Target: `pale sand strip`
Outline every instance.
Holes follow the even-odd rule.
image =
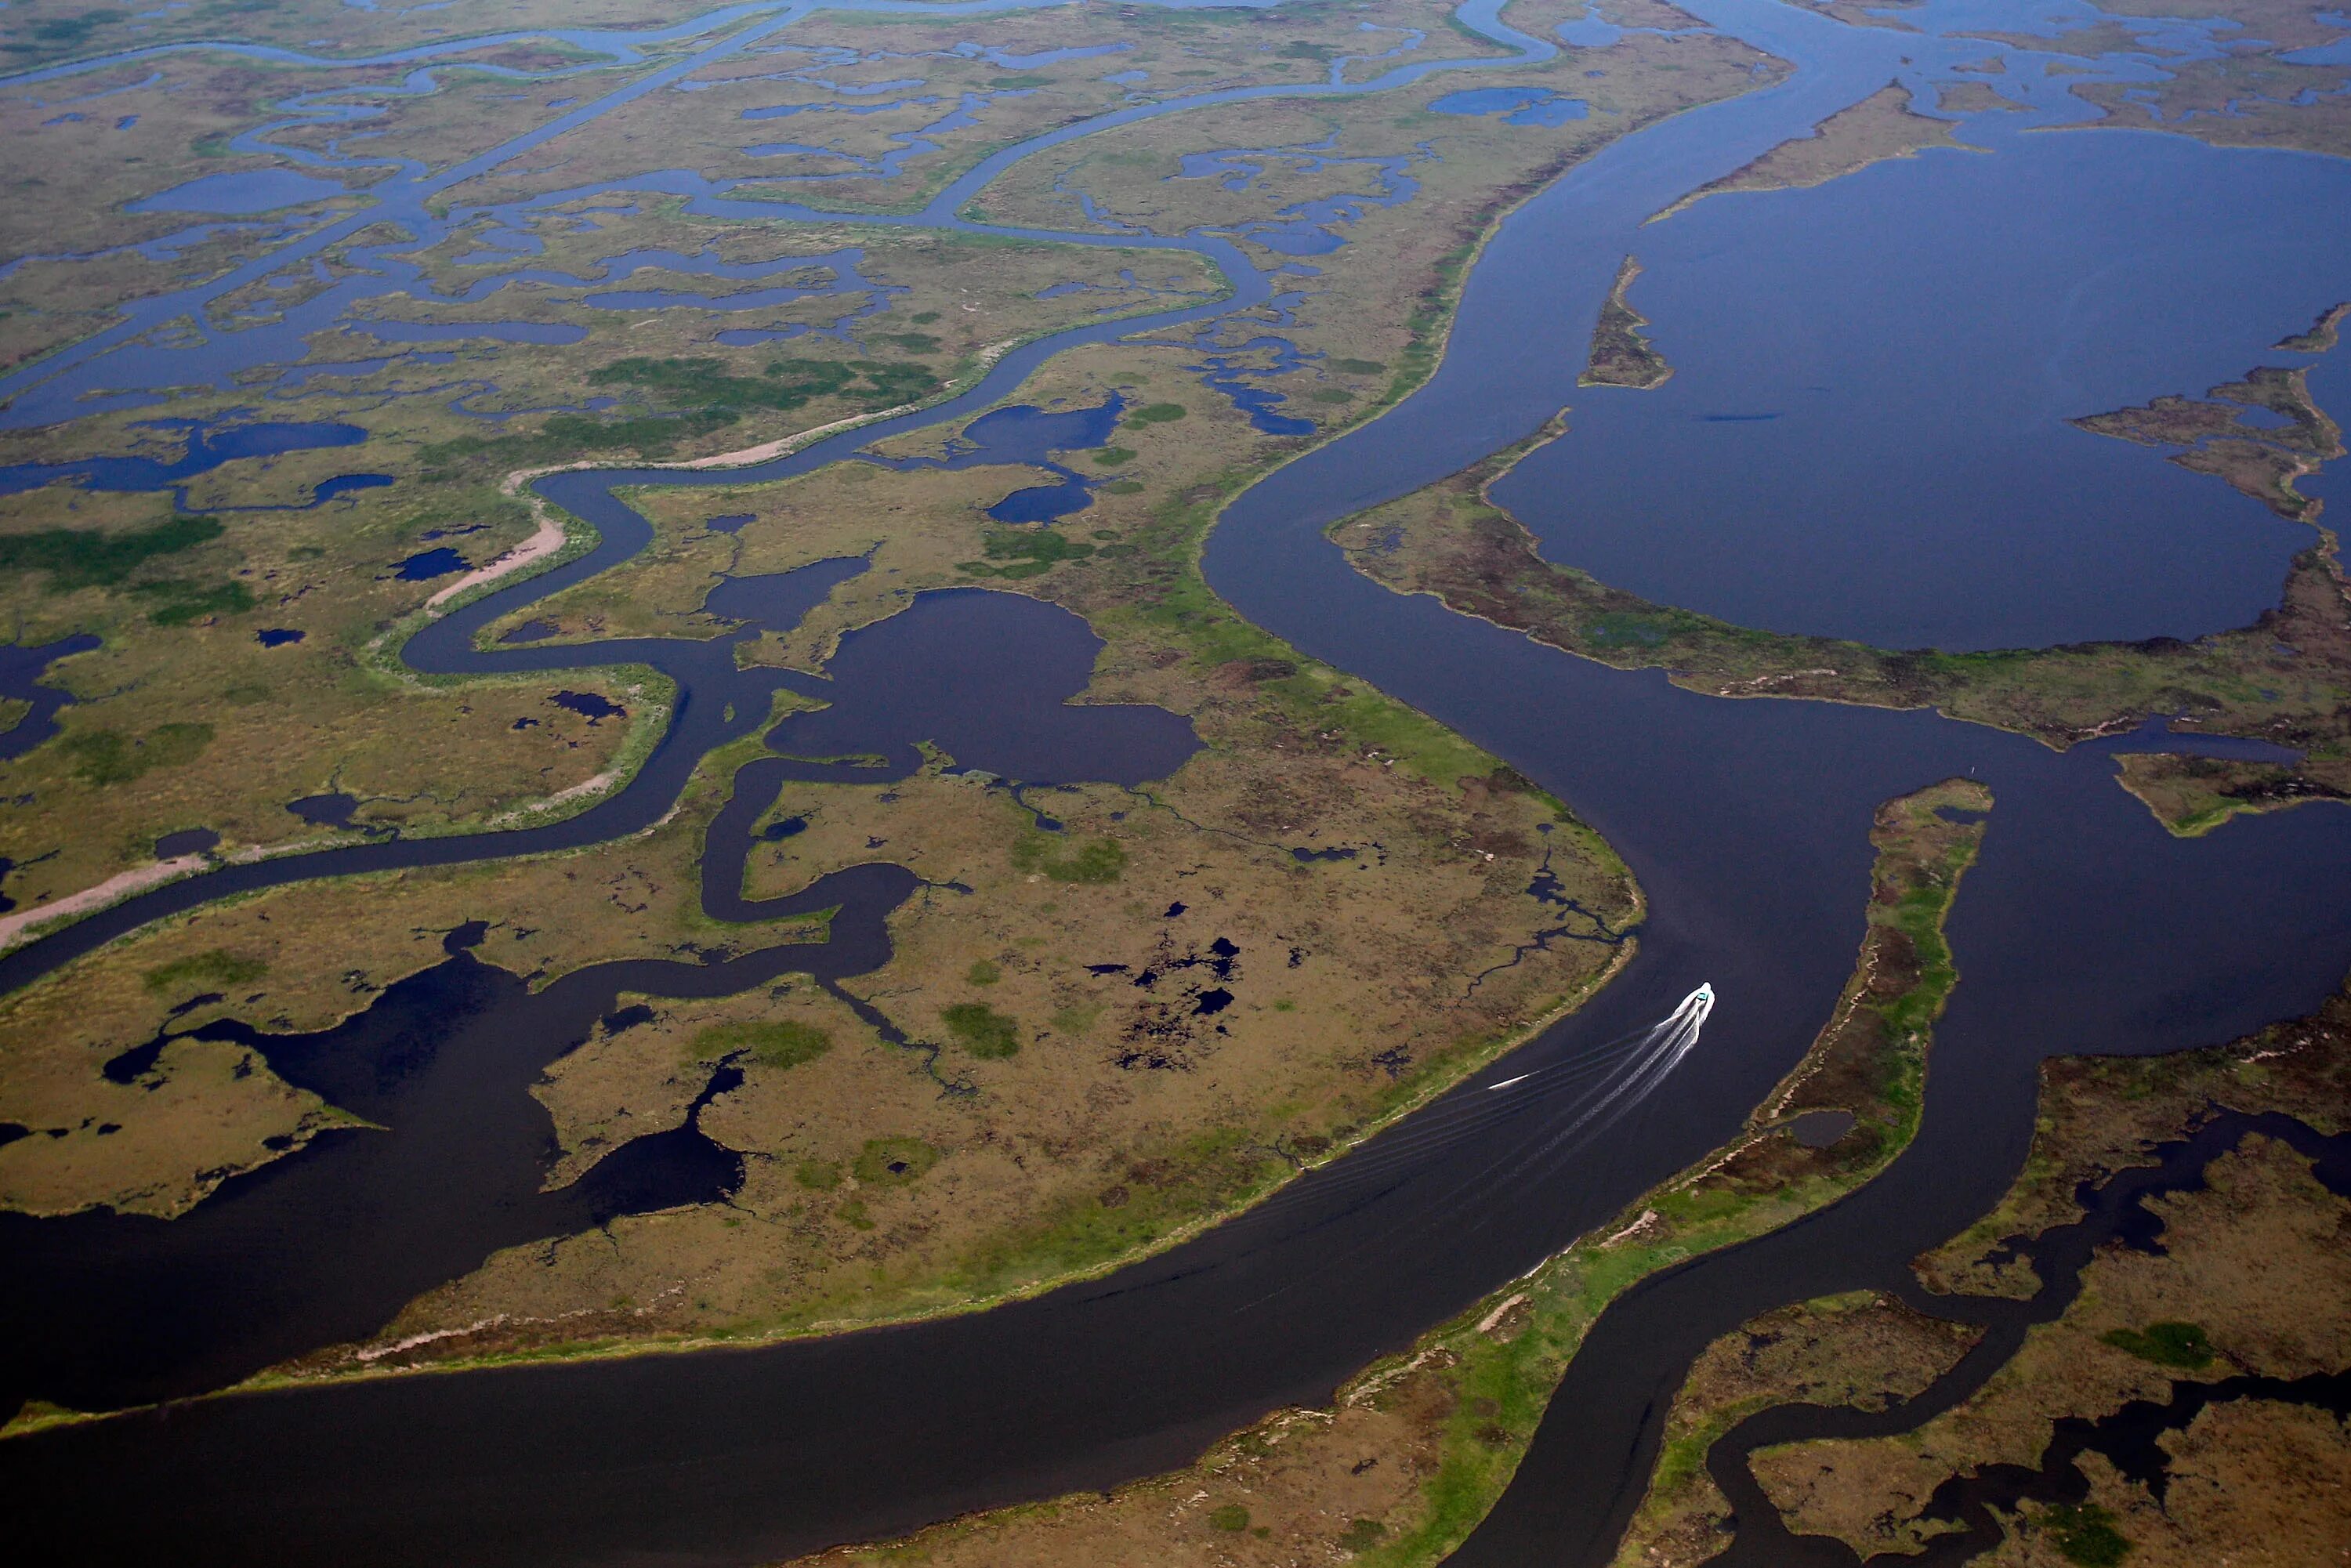
[[[424,606],[428,612],[436,611],[447,602],[475,588],[500,579],[561,549],[568,536],[561,520],[535,492],[527,498],[538,526],[530,538],[430,595]],[[500,489],[508,496],[521,494],[521,486],[528,481],[574,465],[551,465],[508,474]]]
[[[211,870],[217,863],[238,864],[279,858],[350,843],[353,840],[312,837],[268,845],[243,847],[225,856],[199,853],[155,862],[120,873],[82,891],[0,917],[0,953],[30,940],[37,928],[84,915],[185,874]],[[616,767],[553,795],[524,803],[502,813],[488,825],[492,828],[528,818],[585,797],[609,791],[623,776]],[[653,827],[666,823],[676,807]]]
[[[18,945],[34,927],[69,916],[80,915],[207,865],[207,857],[196,853],[128,870],[78,893],[0,918],[0,952]],[[424,607],[432,612],[471,590],[503,578],[561,549],[568,537],[564,525],[535,493],[529,498],[538,527],[528,539],[431,595]],[[653,464],[641,466],[698,471],[765,463],[842,430],[891,418],[917,409],[914,403],[887,410],[852,416],[754,446],[674,464]],[[537,813],[609,789],[619,775],[611,769],[551,796],[503,814],[502,821]],[[508,476],[501,489],[516,496],[528,481],[559,472],[610,465],[582,463],[519,470]],[[984,348],[978,359],[983,371],[1016,344],[1017,340]],[[235,858],[261,858],[251,852]]]
[[[0,952],[22,944],[34,929],[70,916],[80,916],[187,873],[208,871],[217,862],[238,864],[300,853],[337,844],[335,839],[313,837],[264,846],[248,846],[224,856],[204,852],[152,862],[120,873],[82,891],[0,918]]]
[[[674,464],[653,464],[644,466],[696,471],[727,467],[753,465],[780,457],[837,432],[912,412],[920,405],[907,404],[872,413],[852,416],[758,445]]]
[[[616,766],[555,794],[521,804],[500,813],[485,823],[486,830],[497,831],[513,823],[558,808],[582,798],[603,794],[624,779],[624,770]]]
[[[427,599],[424,609],[432,612],[475,589],[501,579],[562,549],[568,536],[563,525],[543,500],[534,493],[528,497],[538,527],[528,540],[439,590]],[[916,411],[922,404],[910,403],[882,411],[854,415],[759,444],[683,462],[634,465],[642,468],[694,471],[752,466],[781,457],[836,433]],[[613,467],[608,463],[580,462],[519,470],[509,475],[500,487],[507,495],[520,495],[528,482],[557,473]],[[977,354],[977,368],[982,374],[1019,342],[1017,339],[987,346]]]
[[[18,945],[33,928],[68,916],[84,915],[136,893],[205,866],[207,860],[204,854],[191,854],[128,870],[76,894],[31,907],[0,918],[0,952]]]
[[[568,535],[560,522],[540,507],[537,530],[524,543],[498,556],[490,562],[462,576],[430,597],[425,603],[428,610],[437,610],[447,601],[476,587],[500,579],[538,559],[553,553],[562,548]]]

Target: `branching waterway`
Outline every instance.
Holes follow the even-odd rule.
[[[1945,1297],[1925,1291],[1908,1268],[1897,1268],[1874,1283],[1929,1315],[1989,1325],[1985,1337],[1921,1393],[1876,1411],[1798,1405],[1777,1406],[1743,1419],[1708,1450],[1707,1466],[1743,1525],[1720,1568],[1859,1567],[1859,1555],[1840,1541],[1793,1534],[1750,1470],[1751,1455],[1773,1445],[1824,1439],[1860,1439],[1915,1430],[1973,1395],[2022,1348],[2029,1328],[2058,1319],[2079,1297],[2083,1271],[2097,1247],[2118,1239],[2143,1249],[2157,1249],[2163,1223],[2146,1203],[2168,1193],[2201,1188],[2207,1166],[2255,1134],[2279,1140],[2313,1159],[2314,1175],[2330,1191],[2351,1197],[2351,1136],[2325,1136],[2287,1115],[2225,1113],[2189,1135],[2149,1151],[2147,1160],[2080,1192],[2084,1218],[2021,1241],[2012,1250],[2041,1282],[2031,1298]],[[1995,1464],[1938,1487],[1921,1517],[1958,1527],[1933,1539],[1923,1553],[1885,1553],[1871,1562],[1947,1568],[1987,1552],[2005,1533],[1992,1509],[2013,1513],[2021,1500],[2079,1504],[2088,1498],[2088,1480],[2074,1461],[2095,1448],[2161,1499],[2170,1457],[2152,1440],[2163,1431],[2186,1427],[2209,1403],[2239,1398],[2281,1399],[2328,1408],[2339,1417],[2351,1410],[2351,1371],[2290,1379],[2247,1375],[2177,1381],[2167,1402],[2134,1401],[2108,1416],[2061,1418],[2038,1467]]]
[[[0,1445],[0,1485],[22,1539],[61,1555],[143,1552],[175,1561],[753,1562],[1165,1469],[1278,1404],[1321,1399],[1348,1374],[1512,1278],[1728,1139],[1828,1017],[1859,940],[1876,803],[1946,776],[1976,774],[2001,801],[1949,928],[1963,979],[1938,1033],[1919,1137],[1880,1179],[1808,1222],[1656,1279],[1603,1317],[1510,1491],[1460,1559],[1487,1564],[1604,1560],[1644,1481],[1667,1398],[1697,1350],[1758,1311],[1881,1278],[1991,1207],[2020,1166],[2032,1129],[2036,1062],[2051,1051],[2155,1051],[2209,1043],[2316,1006],[2351,960],[2351,814],[2322,808],[2237,821],[2200,841],[2175,841],[2113,782],[2112,744],[2066,753],[1934,716],[1812,704],[1721,701],[1584,663],[1357,576],[1322,536],[1325,526],[1527,436],[1573,399],[1593,319],[1641,223],[1685,194],[1896,78],[1914,84],[1998,46],[1845,25],[1769,0],[1684,0],[1687,10],[1794,66],[1785,81],[1622,137],[1501,223],[1469,275],[1440,371],[1405,402],[1262,480],[1226,510],[1205,559],[1211,585],[1259,625],[1438,717],[1570,801],[1630,862],[1651,904],[1634,961],[1593,1002],[1448,1096],[1246,1216],[1118,1273],[974,1316],[757,1348],[396,1380],[209,1400]],[[1228,298],[1063,333],[1016,351],[963,396],[747,470],[573,472],[541,480],[538,492],[599,530],[592,553],[434,622],[404,656],[435,672],[649,662],[679,683],[677,712],[659,750],[622,794],[559,826],[491,837],[396,841],[216,872],[162,889],[0,959],[0,985],[20,985],[105,939],[222,894],[313,876],[578,846],[636,831],[668,810],[696,758],[758,723],[773,673],[735,673],[727,643],[476,651],[488,622],[633,557],[653,535],[620,490],[781,478],[848,455],[882,435],[976,416],[1062,349],[1226,314],[1269,298],[1272,285],[1230,241],[1200,235],[1141,242],[1196,251],[1224,272]],[[1653,1026],[1704,980],[1717,998],[1702,1036],[1637,1111],[1568,1139],[1542,1073]],[[145,317],[0,387],[22,409],[127,384],[113,350],[155,323]],[[941,225],[1022,158],[1112,126],[1239,94],[1120,110],[992,156],[904,222]],[[2340,176],[2321,161],[2197,150],[2199,178],[2262,181],[2323,212]],[[2263,256],[2182,238],[2210,294],[2260,287]],[[1552,47],[1499,26],[1497,0],[1472,0],[1462,19],[1520,53]],[[2048,125],[2091,113],[2051,83],[2020,119]],[[2070,179],[2105,178],[2106,133],[2048,141],[2084,147]],[[696,63],[803,14],[762,10]],[[1435,68],[1405,66],[1367,86],[1247,92],[1382,91]],[[444,172],[383,199],[418,215]],[[1007,231],[1084,244],[1137,245],[1135,235]],[[695,209],[736,215],[725,194],[693,191]]]

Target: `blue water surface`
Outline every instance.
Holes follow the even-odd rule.
[[[400,580],[409,581],[426,580],[468,570],[470,563],[454,548],[444,546],[415,553],[396,563],[395,576]]]
[[[187,442],[182,456],[168,462],[143,455],[98,456],[48,464],[30,463],[0,466],[0,496],[20,493],[63,479],[78,480],[87,489],[107,492],[159,492],[237,459],[274,455],[292,451],[354,445],[367,439],[367,431],[356,425],[329,422],[271,422],[216,426],[190,422],[156,422],[158,425],[184,429]],[[367,487],[344,484],[342,489]]]
[[[204,175],[157,193],[126,204],[126,212],[183,212],[224,214],[250,214],[313,203],[345,194],[345,187],[337,182],[286,170],[260,170]]]
[[[2198,396],[2261,365],[2295,362],[2271,347],[2351,293],[2342,214],[2351,211],[2351,165],[2293,153],[2214,151],[2184,138],[2139,131],[2001,135],[1995,156],[1951,150],[1886,162],[1810,190],[1708,196],[1641,232],[1633,302],[1676,374],[1655,390],[1586,388],[1572,399],[1566,435],[1527,458],[1493,493],[1535,530],[1548,557],[1655,600],[1774,630],[1956,650],[2199,634],[2249,622],[2274,603],[2290,558],[2315,537],[2221,483],[2070,423],[2172,392]]]
[[[1555,126],[1588,118],[1589,107],[1583,100],[1567,98],[1549,89],[1503,86],[1466,89],[1444,95],[1427,105],[1433,112],[1459,116],[1503,115],[1506,124]]]

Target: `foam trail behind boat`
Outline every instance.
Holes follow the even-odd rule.
[[[1309,1176],[1252,1211],[1260,1216],[1309,1197],[1322,1198],[1405,1175],[1402,1167],[1443,1145],[1461,1141],[1500,1121],[1523,1116],[1553,1101],[1564,1124],[1517,1159],[1541,1159],[1595,1136],[1654,1092],[1696,1044],[1715,1000],[1710,985],[1700,985],[1664,1019],[1645,1029],[1575,1051],[1564,1058],[1489,1086],[1483,1093],[1457,1097],[1451,1104],[1417,1113],[1411,1124]],[[1468,1186],[1483,1182],[1494,1166],[1469,1177]]]
[[[1508,1155],[1458,1178],[1436,1205],[1459,1204],[1462,1223],[1473,1228],[1489,1221],[1492,1206],[1476,1203],[1476,1196],[1497,1183],[1527,1180],[1530,1166],[1540,1161],[1562,1159],[1623,1117],[1656,1091],[1696,1045],[1715,1000],[1710,985],[1702,984],[1657,1023],[1506,1082],[1499,1095],[1489,1092],[1458,1098],[1437,1143],[1458,1141],[1501,1114],[1528,1114],[1527,1093],[1565,1100],[1566,1119],[1529,1153]],[[1228,1224],[1239,1231],[1265,1223],[1306,1198],[1325,1201],[1384,1181],[1405,1182],[1416,1176],[1409,1155],[1428,1152],[1425,1137],[1402,1151],[1384,1146],[1384,1141],[1338,1161],[1328,1172],[1312,1172]],[[1325,1260],[1312,1274],[1337,1267],[1372,1243],[1366,1240]],[[1276,1299],[1303,1282],[1296,1280],[1238,1310],[1247,1311]]]
[[[1650,1029],[1634,1051],[1629,1067],[1582,1106],[1574,1116],[1532,1149],[1517,1157],[1513,1179],[1523,1178],[1538,1162],[1555,1161],[1609,1128],[1657,1090],[1697,1044],[1716,1000],[1709,982],[1696,988],[1664,1019]]]

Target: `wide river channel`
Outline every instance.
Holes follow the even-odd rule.
[[[1921,1133],[1886,1175],[1809,1221],[1653,1280],[1603,1317],[1501,1506],[1457,1560],[1491,1565],[1604,1562],[1644,1481],[1667,1400],[1696,1351],[1759,1310],[1896,1277],[1907,1260],[1989,1209],[2019,1169],[2032,1130],[2036,1063],[2052,1052],[2153,1052],[2211,1043],[2316,1006],[2351,966],[2351,812],[2324,806],[2239,821],[2200,841],[2172,840],[2115,781],[2111,742],[2066,752],[1928,714],[1707,697],[1580,661],[1368,581],[1323,538],[1326,526],[1522,438],[1578,397],[1590,327],[1622,256],[1672,243],[1644,219],[1895,78],[1915,83],[1990,46],[1842,23],[1770,0],[1680,0],[1687,11],[1794,66],[1784,81],[1624,136],[1507,219],[1477,260],[1438,374],[1381,418],[1271,474],[1227,509],[1205,560],[1210,583],[1253,622],[1442,719],[1565,799],[1625,856],[1651,903],[1635,961],[1591,1004],[1433,1106],[1224,1227],[1108,1277],[981,1314],[773,1346],[444,1375],[198,1401],[0,1445],[0,1488],[15,1533],[45,1560],[139,1552],[165,1562],[752,1563],[1171,1468],[1274,1406],[1320,1400],[1350,1374],[1519,1274],[1729,1137],[1826,1019],[1860,940],[1874,807],[1928,782],[1971,772],[1996,794],[1985,846],[1950,924],[1962,980],[1936,1040]],[[2066,411],[2079,414],[2235,377],[2351,288],[2351,172],[2328,159],[2217,150],[2150,133],[2021,130],[2088,115],[2052,87],[2027,111],[1977,135],[1991,153],[1940,152],[1813,192],[1699,203],[1721,246],[1785,246],[1788,224],[1855,224],[1874,188],[1981,273],[2000,271],[1965,204],[2001,200],[2001,179],[1939,175],[1954,161],[2001,164],[2051,200],[2141,173],[2149,224],[2181,182],[2272,214],[2287,233],[2216,245],[2206,203],[2178,201],[2160,278],[2174,342],[2157,384]],[[747,474],[644,470],[557,476],[541,491],[603,531],[594,554],[442,621],[408,653],[424,668],[579,664],[578,649],[472,653],[480,626],[642,549],[651,531],[614,491],[799,473],[875,438],[873,428]],[[1484,1088],[1660,1019],[1702,980],[1719,998],[1698,1044],[1657,1096],[1593,1141],[1562,1145],[1554,1105]],[[2110,605],[2091,575],[2061,604],[2032,585],[2036,624],[2153,617],[2189,633],[2229,623],[2243,573],[2201,601],[2165,586],[2212,554],[2182,517],[2116,569]],[[650,772],[670,779],[565,825],[569,842],[611,837],[657,819],[696,755],[739,727],[690,701]],[[1855,610],[1873,636],[1962,646],[1999,641],[2017,612],[1981,577],[1932,604],[1934,631],[1904,639],[1897,602]],[[0,960],[0,983],[17,985],[121,929],[235,887],[163,894]],[[1579,494],[1568,458],[1511,501],[1563,559]],[[1126,327],[1073,333],[1014,356],[971,395],[904,425],[971,415],[1009,392],[1048,353]],[[1767,494],[1792,476],[1750,466],[1806,463],[1830,423],[1740,450]],[[2244,534],[2273,593],[2282,547],[2211,481],[2180,476]],[[358,848],[302,875],[461,856],[423,842]],[[1838,458],[1839,506],[1865,485],[1897,504],[1909,476]],[[2064,273],[2019,282],[2084,303],[2057,323],[2096,317],[2096,277]],[[2042,388],[2069,350],[2056,342],[2008,366],[2012,388]],[[1267,285],[1232,248],[1206,245],[1249,303]],[[1773,601],[1791,623],[1836,611],[1795,583]],[[1903,517],[1847,514],[1856,557]],[[1016,160],[1015,149],[956,183],[946,214]],[[1675,559],[1646,559],[1643,588],[1672,601]],[[1729,485],[1740,469],[1694,445],[1693,470]],[[1482,32],[1521,47],[1484,3],[1463,8]],[[1890,356],[1867,371],[1899,388],[1915,368]],[[2072,266],[2082,253],[2055,246],[2017,265]],[[1936,462],[1936,486],[1968,484],[1968,463]],[[2078,497],[2052,500],[2046,528],[2064,531]],[[673,674],[723,684],[731,658]],[[1782,273],[1752,269],[1758,313]],[[1831,389],[1864,409],[1870,386]],[[1719,559],[1702,575],[1740,591]],[[1712,427],[1682,411],[1690,443]]]

